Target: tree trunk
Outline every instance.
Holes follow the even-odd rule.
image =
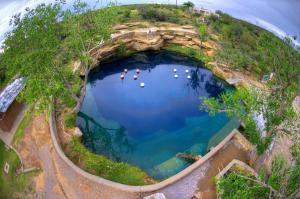
[[[89,76],[90,69],[88,69],[85,73],[84,80],[80,95],[79,100],[78,98],[77,103],[74,109],[73,108],[73,113],[77,114],[79,112],[81,107],[86,94],[86,87],[88,79],[88,74]]]

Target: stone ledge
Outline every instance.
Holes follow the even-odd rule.
[[[149,27],[145,28],[139,28],[136,24],[137,28],[133,30],[126,25],[118,25],[113,28],[116,32],[111,35],[111,40],[90,50],[89,53],[100,62],[104,59],[106,59],[111,55],[115,54],[119,46],[125,44],[126,49],[136,52],[151,50],[159,50],[167,45],[173,44],[177,44],[182,46],[204,51],[204,53],[211,54],[214,49],[216,48],[216,44],[210,41],[208,42],[200,42],[197,30],[192,26],[179,26],[175,24],[161,24],[157,26],[152,26],[148,24]]]

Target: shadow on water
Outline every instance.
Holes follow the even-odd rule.
[[[96,121],[93,118],[82,112],[78,112],[78,119],[84,120],[80,122],[79,128],[84,131],[83,139],[86,146],[92,151],[97,153],[101,153],[111,159],[115,161],[121,161],[120,151],[124,151],[129,153],[133,150],[133,146],[130,142],[126,133],[126,128],[122,127],[114,129],[104,127]]]

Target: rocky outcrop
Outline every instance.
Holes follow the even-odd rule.
[[[201,42],[198,36],[197,30],[192,26],[187,25],[185,26],[179,26],[174,24],[162,23],[155,26],[151,24],[147,23],[134,23],[130,23],[116,26],[112,29],[115,31],[111,36],[111,40],[101,45],[94,48],[89,53],[100,62],[101,60],[106,59],[116,54],[118,49],[121,45],[125,46],[127,50],[137,52],[151,50],[159,50],[166,46],[170,45],[175,44],[190,48],[201,50],[208,54],[212,54],[213,50],[217,47],[211,42]]]

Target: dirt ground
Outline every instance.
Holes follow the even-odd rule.
[[[17,148],[17,149],[21,156],[23,161],[24,169],[36,168],[40,171],[37,176],[33,177],[30,186],[34,191],[30,193],[24,193],[26,194],[20,197],[25,198],[65,198],[57,180],[55,174],[55,172],[51,158],[51,151],[53,150],[51,138],[48,124],[44,115],[42,114],[40,115],[35,115],[29,125],[25,130],[25,134]]]

